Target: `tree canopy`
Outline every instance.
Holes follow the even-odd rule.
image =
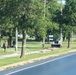
[[[67,30],[68,30],[68,32],[70,27],[71,29],[71,26],[75,26],[76,20],[75,21],[76,17],[76,0],[66,0],[66,4],[64,5],[58,3],[58,0],[0,0],[0,28],[3,33],[2,34],[3,36],[5,32],[9,37],[10,38],[12,39],[13,34],[15,34],[15,32],[13,32],[15,29],[17,27],[20,33],[21,32],[23,34],[22,49],[22,53],[21,57],[25,56],[24,55],[24,53],[26,45],[26,33],[31,34],[29,35],[33,35],[37,38],[41,40],[43,38],[45,38],[46,39],[49,34],[51,34],[55,35],[58,39],[60,35],[59,32],[60,27],[64,28],[63,29],[64,37]],[[62,6],[62,10],[61,8]],[[65,29],[67,28],[69,29]]]

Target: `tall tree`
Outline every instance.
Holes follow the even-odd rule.
[[[51,34],[55,36],[55,39],[57,37],[57,39],[59,35],[58,36],[55,35],[59,34],[59,24],[58,25],[59,22],[55,20],[58,20],[57,14],[58,16],[57,11],[59,8],[58,0],[47,0],[47,6],[49,13],[50,14],[47,14],[48,19],[49,17],[50,22],[48,26],[46,27],[48,28],[47,31],[48,34],[47,35]],[[56,19],[56,17],[57,17],[57,18]]]
[[[1,2],[2,6],[1,4],[0,15],[1,27],[2,27],[4,32],[8,34],[9,38],[8,40],[9,40],[8,44],[9,46],[10,47],[12,43],[12,38],[13,28],[15,27],[14,22],[17,20],[14,21],[15,18],[13,17],[16,16],[15,10],[16,11],[15,7],[18,6],[16,4],[18,3],[15,1],[9,0],[11,1],[7,0],[4,0],[2,1]]]
[[[76,0],[66,0],[66,4],[64,10],[64,14],[65,24],[69,26],[75,26],[76,20],[75,21],[76,17]],[[72,31],[69,31],[68,34],[68,49],[70,46],[70,35]],[[71,29],[70,28],[70,30],[71,30]]]
[[[28,31],[29,28],[33,28],[34,26],[33,25],[35,25],[36,22],[35,22],[36,20],[34,20],[38,18],[38,16],[40,17],[41,13],[40,11],[41,11],[41,9],[42,7],[40,7],[42,5],[40,4],[40,0],[38,1],[38,0],[29,0],[28,2],[27,0],[24,0],[24,2],[23,1],[20,4],[21,6],[20,6],[20,11],[22,14],[21,14],[21,17],[19,18],[19,25],[20,25],[20,27],[21,28],[23,33],[22,34],[23,34],[22,51],[21,51],[21,57],[24,57],[25,56],[25,48],[26,46],[25,45],[26,45],[26,33]],[[40,6],[39,5],[40,5]],[[22,10],[23,9],[23,10]],[[40,13],[40,14],[39,14]]]

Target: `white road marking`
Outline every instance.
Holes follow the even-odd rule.
[[[35,67],[46,64],[47,63],[51,62],[64,58],[71,56],[76,54],[76,53],[72,53],[74,54],[71,54],[64,56],[53,59],[39,64],[32,66],[25,68],[18,70],[4,75],[9,75],[14,74],[23,70],[29,69]]]

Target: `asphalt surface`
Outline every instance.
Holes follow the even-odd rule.
[[[71,53],[73,54],[64,55],[52,58],[51,58],[44,60],[40,61],[30,64],[22,66],[21,66],[14,68],[3,71],[0,72],[0,75],[76,75],[76,53]]]

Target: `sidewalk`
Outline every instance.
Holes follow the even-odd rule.
[[[13,53],[15,54],[3,55],[1,55],[0,58],[1,59],[13,57],[21,55],[17,53]]]
[[[52,49],[46,49],[42,50],[36,51],[27,52],[26,55],[31,54],[40,53],[44,53],[48,51],[52,51]],[[14,54],[5,55],[1,55],[0,58],[1,59],[13,57],[18,56],[20,56],[20,53],[12,53]]]

